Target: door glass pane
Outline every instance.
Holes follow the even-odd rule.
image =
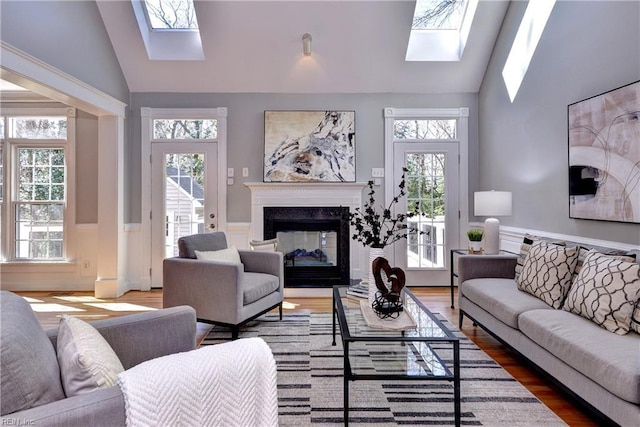
[[[445,203],[446,199],[445,190],[445,171],[446,153],[411,153],[406,155],[407,206],[409,213],[413,211],[415,206],[419,214],[408,219],[408,227],[423,231],[423,235],[410,234],[407,240],[407,266],[411,268],[443,268],[445,264]]]
[[[177,239],[182,236],[204,232],[204,197],[205,193],[204,172],[205,153],[172,153],[165,155],[165,195],[164,199],[165,225],[165,257],[178,256]]]

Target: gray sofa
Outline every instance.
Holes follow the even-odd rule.
[[[0,296],[1,394],[0,407],[2,416],[0,425],[66,426],[125,426],[125,403],[121,389],[117,386],[96,390],[89,393],[66,398],[62,387],[58,362],[56,355],[57,329],[44,332],[27,301],[11,292],[1,291]],[[118,356],[125,369],[157,357],[192,350],[196,344],[196,322],[195,311],[189,307],[177,307],[91,322],[93,326],[102,334]]]
[[[514,279],[517,256],[483,256],[465,255],[458,258],[460,327],[465,316],[469,318],[551,376],[555,382],[584,404],[606,424],[616,423],[625,426],[635,426],[640,424],[640,335],[632,331],[625,335],[617,335],[580,316],[561,309],[554,309],[533,295],[520,291]]]

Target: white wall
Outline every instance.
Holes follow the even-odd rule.
[[[501,219],[501,223],[510,226],[640,245],[640,225],[635,224],[569,219],[567,106],[572,103],[630,83],[640,79],[640,1],[557,1],[514,103],[510,103],[501,74],[508,53],[527,2],[512,2],[489,64],[479,95],[479,182],[470,181],[470,191],[492,189],[513,191],[513,216]]]

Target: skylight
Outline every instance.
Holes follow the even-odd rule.
[[[198,25],[193,0],[144,0],[144,3],[149,21],[151,29],[197,29]]]
[[[462,57],[471,26],[479,0],[417,0],[405,60],[410,61],[460,61]]]
[[[150,60],[204,60],[204,53],[196,16],[196,7],[193,0],[131,0],[134,12],[148,56]]]
[[[511,102],[513,102],[527,71],[531,60],[552,10],[557,0],[537,0],[535,1],[529,1],[505,64],[502,73]]]

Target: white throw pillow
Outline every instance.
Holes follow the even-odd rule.
[[[519,289],[535,296],[557,310],[561,308],[571,284],[579,253],[579,246],[570,248],[540,241],[536,241],[530,247],[527,254],[520,274],[516,280]]]
[[[574,313],[591,320],[605,329],[620,335],[626,334],[630,329],[632,316],[637,302],[640,297],[640,264],[623,260],[621,257],[605,255],[591,250],[585,259],[581,270],[571,287],[564,304],[563,309]]]
[[[110,387],[116,385],[116,378],[118,374],[124,371],[123,365],[109,344],[95,328],[88,323],[74,317],[63,315],[58,328],[57,347],[57,355],[60,368],[63,387],[67,397],[88,393],[97,389]]]
[[[232,247],[233,248],[229,248],[215,251],[200,251],[196,250],[195,253],[197,259],[202,260],[218,261],[237,264],[241,264],[241,261],[239,253],[237,249]]]

